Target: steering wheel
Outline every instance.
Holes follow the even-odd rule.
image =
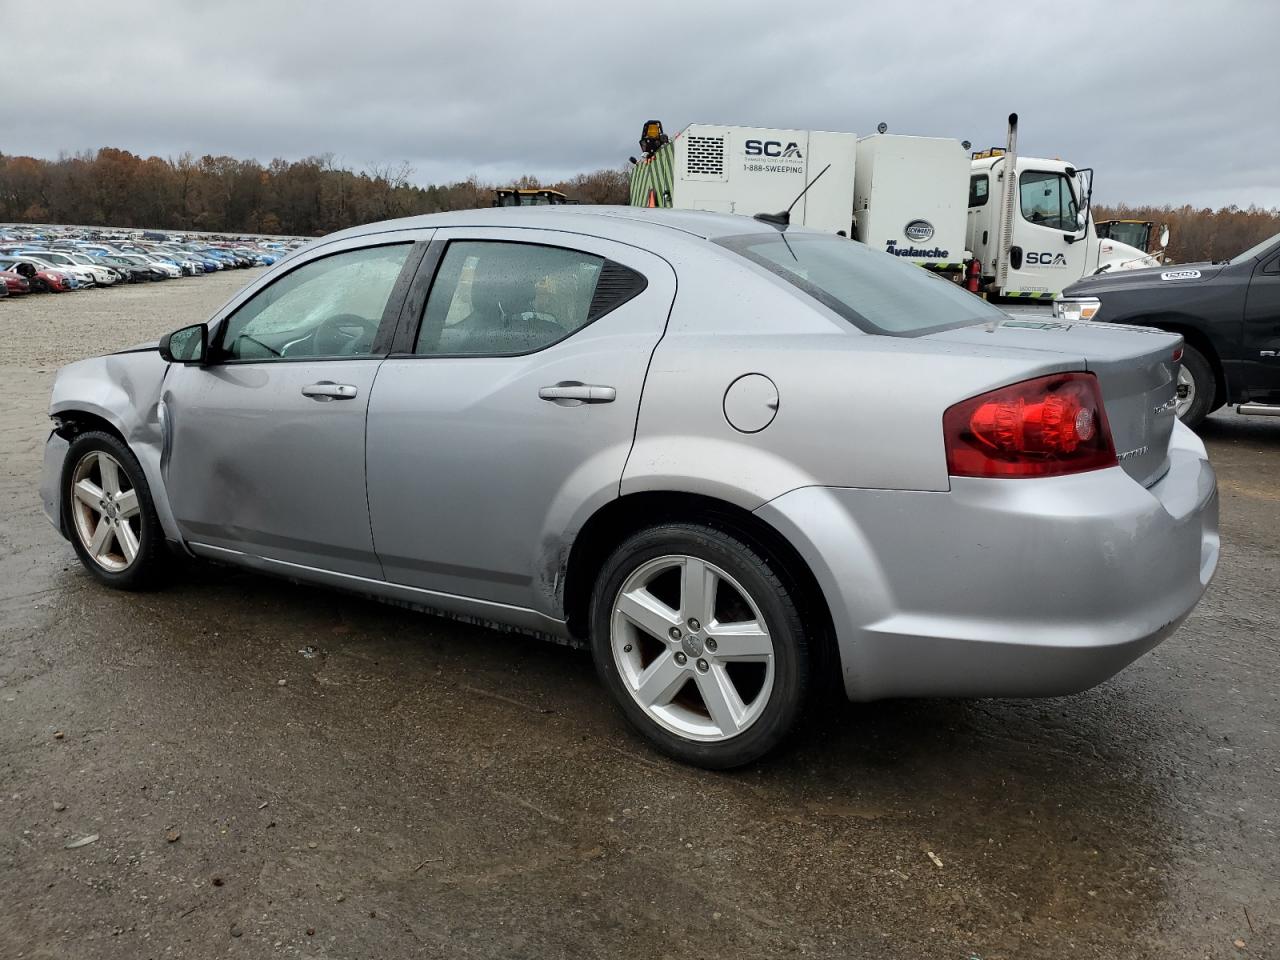
[[[317,326],[312,334],[312,351],[314,356],[344,356],[367,351],[371,348],[379,323],[351,313],[343,313],[328,317]]]

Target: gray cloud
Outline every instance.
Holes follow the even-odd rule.
[[[0,58],[0,152],[47,156],[110,145],[146,154],[215,153],[268,160],[331,153],[350,166],[408,161],[420,182],[536,174],[547,178],[626,162],[644,120],[657,116],[673,131],[693,121],[869,132],[883,119],[894,132],[967,138],[979,146],[1002,143],[1007,112],[1021,114],[1021,153],[1063,157],[1097,170],[1095,200],[1280,206],[1280,129],[1273,104],[1279,78],[1280,3],[1028,2],[772,3],[649,0],[639,5],[564,0],[556,4],[399,2],[145,3],[58,3],[55,29],[8,29],[26,18],[16,1],[0,0],[7,32]]]

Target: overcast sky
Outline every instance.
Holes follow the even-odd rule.
[[[332,152],[347,166],[409,162],[419,184],[477,176],[490,182],[529,172],[546,179],[626,163],[645,119],[660,118],[671,133],[694,121],[869,133],[883,120],[893,132],[970,139],[976,147],[1004,143],[1006,114],[1019,112],[1021,154],[1060,157],[1097,170],[1094,200],[1280,206],[1280,1],[1132,2],[931,2],[927,0],[792,2],[495,2],[222,0],[30,5],[29,0],[0,0],[0,152],[46,157],[109,145],[146,155],[227,154],[266,161]]]

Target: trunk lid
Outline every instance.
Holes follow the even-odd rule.
[[[1002,321],[930,334],[930,339],[1036,350],[1079,359],[1082,368],[1097,375],[1120,466],[1144,487],[1157,482],[1167,469],[1167,452],[1175,418],[1177,365],[1172,357],[1182,344],[1182,336],[1149,328],[1103,323],[1074,323],[1045,319],[1011,317]]]

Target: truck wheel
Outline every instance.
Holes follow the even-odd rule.
[[[1184,345],[1182,360],[1177,372],[1177,401],[1176,412],[1179,419],[1188,426],[1194,428],[1198,426],[1212,410],[1217,383],[1213,368],[1203,354],[1190,345]]]

